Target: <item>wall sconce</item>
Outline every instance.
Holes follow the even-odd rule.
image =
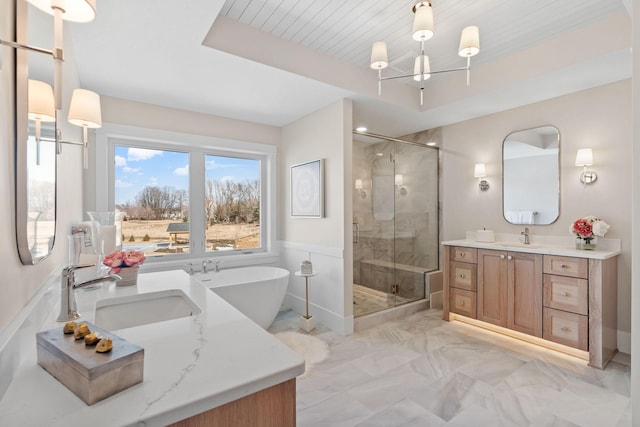
[[[355,189],[360,193],[360,197],[364,199],[365,197],[366,199],[366,192],[363,188],[363,180],[361,179],[356,179],[355,182]]]
[[[56,116],[53,91],[50,85],[42,81],[29,79],[28,82],[28,119],[35,122],[36,158],[36,165],[40,166],[41,123],[51,122],[55,122]]]
[[[61,144],[82,145],[83,149],[83,168],[88,169],[88,128],[100,128],[102,125],[100,99],[99,95],[94,92],[83,89],[74,89],[69,110],[68,121],[72,124],[83,128],[83,138],[82,143],[62,140],[61,132],[59,128],[55,139],[41,137],[41,122],[54,122],[56,118],[54,94],[50,85],[44,82],[30,79],[28,87],[28,120],[35,120],[36,152],[36,164],[40,165],[40,141],[56,142],[57,146],[57,154],[61,153]]]
[[[396,187],[403,196],[407,194],[407,190],[406,189],[403,185],[403,175],[401,174],[396,174],[394,178],[394,183]]]
[[[591,148],[584,148],[577,151],[575,166],[583,166],[583,171],[580,176],[580,181],[584,184],[592,184],[597,180],[597,176],[596,172],[591,170],[587,170],[587,166],[593,165],[593,153]]]
[[[96,14],[96,5],[95,0],[26,0],[33,6],[54,17],[54,50],[49,50],[0,39],[0,45],[4,45],[14,48],[50,55],[54,62],[54,82],[53,89],[46,83],[38,81],[34,84],[30,79],[28,88],[29,96],[29,120],[35,120],[36,134],[36,143],[47,140],[55,142],[57,146],[57,154],[61,152],[60,143],[64,143],[83,146],[83,168],[87,169],[88,165],[87,156],[87,128],[101,127],[100,97],[93,92],[82,90],[90,93],[91,102],[87,102],[80,99],[76,100],[76,89],[73,94],[70,107],[69,122],[83,128],[83,143],[63,141],[59,128],[54,139],[40,137],[40,123],[47,121],[57,121],[56,111],[62,109],[62,65],[64,60],[63,39],[63,20],[82,23],[92,21]],[[53,100],[54,110],[52,115],[49,106],[52,98]],[[46,105],[47,112],[43,113],[42,107]],[[39,144],[36,154],[39,158]],[[53,120],[46,119],[53,116]]]
[[[490,187],[488,182],[484,179],[486,176],[486,171],[485,164],[483,163],[477,163],[479,164],[475,164],[474,171],[474,177],[479,179],[479,187],[481,191],[487,191]]]

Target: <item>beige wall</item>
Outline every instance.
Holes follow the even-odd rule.
[[[281,265],[291,271],[299,270],[301,259],[310,259],[318,275],[311,280],[310,312],[322,323],[337,331],[347,334],[353,332],[352,278],[353,274],[351,237],[352,229],[352,194],[351,190],[352,150],[352,102],[344,99],[333,103],[283,128],[278,163],[278,240],[282,242]],[[325,218],[292,218],[290,214],[290,166],[319,159],[325,159]],[[288,305],[300,313],[304,312],[305,291],[299,278],[291,277],[288,293]]]
[[[2,235],[0,242],[0,270],[2,274],[2,284],[0,288],[0,333],[4,332],[12,321],[44,284],[58,273],[59,269],[67,260],[67,243],[66,236],[70,231],[71,225],[81,220],[82,210],[82,160],[80,147],[66,146],[58,157],[57,174],[58,184],[57,225],[53,254],[34,266],[22,266],[18,256],[15,236],[14,203],[13,191],[14,187],[13,148],[14,140],[6,112],[10,110],[10,100],[8,94],[13,91],[10,76],[3,70],[1,79],[0,98],[0,196],[3,206],[0,218],[0,228]],[[79,85],[74,63],[72,49],[65,50],[63,108],[60,117],[66,117],[72,90]],[[13,39],[9,31],[9,22],[11,2],[0,2],[0,26],[2,30],[1,39]],[[64,138],[77,141],[81,139],[81,130],[64,122],[61,126]],[[7,48],[3,48],[5,53],[11,51]]]
[[[282,128],[282,139],[278,164],[279,201],[278,205],[279,219],[279,229],[278,236],[279,240],[340,248],[344,248],[345,181],[350,181],[351,166],[345,170],[345,155],[351,160],[351,137],[349,128],[348,145],[349,152],[345,154],[345,109],[348,103],[349,121],[347,125],[351,123],[351,102],[346,100],[341,100],[326,107]],[[292,218],[290,214],[290,166],[296,164],[315,160],[325,158],[325,217],[321,219],[309,218]]]
[[[598,215],[612,226],[606,238],[622,239],[622,254],[619,260],[619,301],[618,330],[630,334],[631,320],[631,193],[632,165],[631,80],[615,83],[444,127],[443,132],[443,215],[442,220],[443,240],[464,238],[466,231],[484,227],[505,233],[519,233],[524,227],[509,224],[502,217],[501,149],[504,136],[516,130],[546,125],[556,126],[560,130],[561,185],[560,217],[554,224],[545,226],[530,226],[531,234],[569,236],[569,226],[576,218],[587,215]],[[599,174],[598,182],[584,187],[579,181],[580,168],[574,166],[577,148],[593,148],[595,164],[592,168]],[[478,162],[486,163],[490,189],[486,192],[479,191],[477,180],[473,178],[473,166]]]

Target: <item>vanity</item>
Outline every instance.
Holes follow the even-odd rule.
[[[617,352],[617,258],[620,253],[619,241],[609,241],[597,250],[575,250],[570,245],[571,239],[555,238],[530,244],[519,243],[517,239],[505,238],[494,243],[476,242],[472,233],[467,233],[467,240],[442,241],[444,258],[444,284],[443,319],[460,321],[572,355],[587,361],[590,366],[603,369]]]
[[[110,330],[115,335],[144,348],[144,377],[142,382],[89,406],[37,364],[34,328],[38,331],[60,328],[63,324],[55,320],[60,308],[59,278],[40,299],[51,302],[48,313],[33,314],[44,319],[35,326],[32,320],[14,336],[17,348],[13,356],[21,361],[11,377],[2,375],[10,384],[0,399],[0,425],[29,425],[70,426],[80,425],[107,426],[141,425],[150,426],[254,425],[265,426],[295,426],[296,412],[296,377],[304,372],[304,360],[296,353],[185,272],[178,270],[139,274],[137,286],[119,287],[112,283],[105,283],[94,289],[76,289],[77,306],[82,318],[78,319],[99,325],[104,322],[94,314],[116,302],[142,301],[141,310],[149,308],[147,295],[181,296],[196,308],[170,320],[141,324],[134,312],[115,320],[139,325]]]

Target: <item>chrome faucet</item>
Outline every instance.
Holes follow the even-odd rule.
[[[529,235],[529,228],[527,227],[525,227],[524,231],[520,234],[524,236],[524,239],[523,244],[527,245],[530,244]]]
[[[220,267],[221,261],[219,260],[218,259],[215,263],[215,272],[219,272],[220,271]]]
[[[202,271],[203,273],[207,273],[208,271],[208,264],[213,262],[212,261],[211,259],[206,259],[202,261]]]
[[[63,269],[61,279],[61,309],[57,321],[64,322],[76,319],[81,315],[77,312],[77,308],[74,290],[80,288],[106,281],[115,281],[121,279],[119,275],[112,274],[96,277],[83,282],[75,283],[75,270],[96,266],[93,264],[80,265],[68,266]]]

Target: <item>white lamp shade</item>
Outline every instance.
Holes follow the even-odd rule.
[[[593,156],[592,149],[588,148],[584,148],[586,149],[578,149],[576,157],[575,166],[589,166],[593,165]]]
[[[394,178],[394,182],[396,186],[400,186],[403,185],[403,175],[401,174],[396,174]]]
[[[102,125],[100,101],[100,97],[97,93],[83,89],[75,89],[73,92],[69,111],[68,120],[71,124],[78,126],[90,128],[100,128]]]
[[[40,120],[40,122],[55,122],[55,111],[53,90],[50,85],[42,81],[29,79],[28,82],[28,120]]]
[[[380,41],[374,43],[372,47],[371,58],[371,65],[370,65],[372,69],[385,69],[388,65],[387,47],[385,42]]]
[[[433,11],[431,5],[427,2],[421,2],[415,6],[415,14],[414,18],[412,38],[417,41],[425,41],[433,37],[434,22],[433,15]]]
[[[479,53],[479,30],[477,26],[469,26],[464,28],[461,34],[459,49],[459,55],[463,57],[470,57],[475,55]]]
[[[421,72],[421,63],[420,56],[417,56],[415,59],[413,80],[417,81],[421,80],[420,76]],[[426,80],[431,77],[430,70],[429,59],[427,55],[422,56],[424,63],[424,71],[422,80]]]
[[[486,177],[486,171],[485,164],[483,163],[477,163],[479,164],[475,164],[474,173],[474,177],[477,178],[482,178]]]
[[[363,188],[363,183],[362,179],[356,179],[355,182],[355,189],[358,190],[362,190]]]
[[[67,21],[84,23],[92,21],[96,15],[96,0],[26,0],[31,4],[37,8],[50,15],[54,14],[54,6],[64,11],[62,14],[62,19]]]

